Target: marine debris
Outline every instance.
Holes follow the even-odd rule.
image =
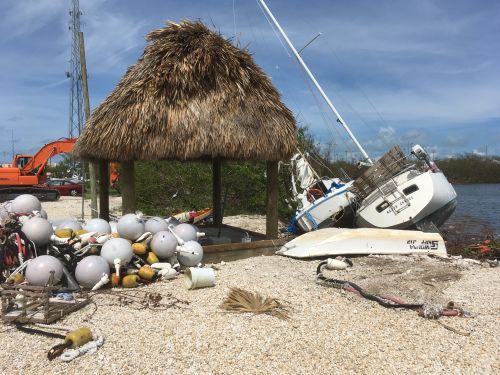
[[[134,288],[154,282],[175,278],[188,267],[190,275],[197,272],[203,257],[203,248],[197,241],[205,235],[194,226],[171,218],[167,220],[158,217],[146,218],[139,214],[128,214],[111,223],[101,219],[92,219],[82,223],[73,219],[51,221],[41,214],[41,205],[36,197],[29,195],[20,195],[12,201],[2,204],[0,208],[0,281],[2,285],[2,318],[4,322],[20,324],[36,322],[51,323],[65,315],[86,305],[91,297],[97,294],[107,294],[117,296],[121,304],[128,305],[134,304],[143,308],[162,309],[186,303],[170,295],[150,294],[131,296],[119,291],[106,291],[110,287]],[[209,281],[213,285],[215,281],[215,275],[212,269],[208,269],[211,277]],[[203,286],[202,281],[198,281],[199,286]]]
[[[368,293],[365,289],[350,281],[327,277],[323,275],[324,269],[340,269],[331,266],[335,260],[342,263],[346,259],[328,259],[319,263],[316,270],[316,282],[320,285],[339,289],[356,294],[371,301],[373,301],[386,308],[405,309],[416,311],[418,315],[428,319],[437,319],[443,316],[458,316],[469,317],[472,315],[458,306],[452,301],[448,302],[445,306],[437,304],[425,303],[407,303],[395,296]],[[351,260],[348,264],[352,265]]]

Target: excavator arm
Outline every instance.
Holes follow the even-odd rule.
[[[65,138],[47,144],[42,147],[24,167],[20,171],[22,175],[27,175],[40,176],[42,173],[50,158],[58,154],[71,152],[73,149],[77,139],[75,138]]]

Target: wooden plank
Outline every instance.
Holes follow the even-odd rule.
[[[286,238],[277,239],[271,240],[267,240],[257,241],[245,243],[233,243],[203,246],[204,253],[219,253],[228,251],[258,249],[269,247],[277,247],[281,246],[292,239],[292,237],[288,237]]]
[[[104,220],[109,221],[109,163],[105,160],[100,160],[99,163],[99,217]]]
[[[90,110],[88,88],[87,74],[85,52],[84,41],[84,37],[83,32],[79,31],[79,38],[80,60],[81,67],[82,89],[84,102],[85,122],[90,118]],[[89,163],[90,186],[91,194],[91,217],[96,219],[97,215],[97,181],[96,164],[92,159]]]
[[[274,239],[278,238],[278,162],[274,161],[269,161],[267,162],[266,207],[266,239]]]
[[[215,227],[219,226],[222,222],[222,201],[221,197],[222,193],[222,186],[221,168],[222,164],[221,160],[218,156],[217,158],[213,159],[212,166],[212,190],[213,212],[213,223]]]

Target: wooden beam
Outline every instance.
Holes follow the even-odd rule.
[[[221,171],[221,167],[222,163],[220,158],[214,158],[212,164],[212,170],[213,174],[212,179],[212,191],[213,213],[213,222],[214,226],[219,226],[222,222],[222,206],[221,193],[222,189],[221,184],[222,184]]]
[[[88,87],[85,52],[83,32],[79,32],[79,38],[80,60],[81,68],[82,88],[84,103],[85,120],[88,121],[90,114]],[[91,161],[89,163],[90,193],[91,193],[91,217],[95,219],[98,215],[97,208],[97,175],[96,166],[95,162]]]
[[[135,213],[136,209],[136,203],[135,180],[135,174],[134,161],[129,162],[121,162],[121,168],[120,173],[122,201],[122,214]]]
[[[100,160],[99,165],[99,217],[109,222],[109,166],[108,161],[104,160]]]
[[[278,161],[268,161],[267,164],[266,208],[266,239],[274,239],[278,238]]]

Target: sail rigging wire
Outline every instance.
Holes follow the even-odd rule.
[[[297,52],[294,46],[289,39],[285,32],[280,25],[268,7],[264,0],[257,0],[262,6],[271,19],[282,36],[286,43],[309,77],[314,84],[321,95],[329,107],[332,111],[337,116],[337,120],[342,126],[368,163],[373,164],[373,163],[366,151],[363,147],[359,142],[356,137],[352,132],[347,124],[333,104],[329,97],[326,94],[322,87],[316,79],[312,73],[307,65],[302,58]]]
[[[295,116],[299,120],[300,116],[305,124],[310,123],[310,121],[308,120],[303,107],[297,99],[295,94],[295,90],[291,90],[288,79],[285,79],[279,84],[285,88],[288,97],[294,106],[298,111]],[[250,13],[248,18],[249,20],[248,27],[250,30],[253,38],[252,42],[258,45],[262,43],[265,44],[265,47],[272,47],[268,40],[265,36],[261,28],[257,28],[257,32],[253,26],[257,24],[252,17]],[[288,57],[292,62],[296,63],[295,59],[287,52],[289,52],[280,37],[276,32],[276,31],[271,23],[273,31],[284,49]],[[299,71],[303,74],[303,70],[299,67]],[[264,13],[268,22],[270,21]],[[278,65],[275,66],[279,69]],[[259,37],[255,34],[257,33]]]
[[[290,54],[288,49],[283,42],[283,41],[273,24],[264,10],[258,0],[256,1],[261,11],[265,17],[282,46],[289,58],[293,58],[292,57]]]
[[[340,138],[349,152],[352,153],[352,150],[348,142],[339,130],[336,125],[335,121],[331,119],[331,113],[324,110],[324,106],[317,96],[316,92],[313,89],[309,80],[300,66],[296,60],[295,63],[299,65],[299,69],[302,75],[304,81],[308,89],[312,95],[318,107],[321,116],[328,130],[331,134],[335,140],[335,134],[333,133],[333,129],[337,134],[338,138]],[[334,122],[334,125],[329,125]]]
[[[363,96],[378,117],[382,126],[388,127],[390,126],[377,109],[365,91],[361,86],[357,80],[353,77],[352,82],[354,86]],[[326,45],[329,50],[334,58],[340,66],[346,67],[347,65],[344,61],[335,50],[331,43],[327,40],[325,40]],[[363,123],[368,129],[373,130],[373,126],[368,123],[354,108],[349,102],[341,98],[351,109],[355,113],[356,113]],[[387,147],[389,144],[384,138],[377,136]]]
[[[236,19],[235,4],[235,0],[232,0],[232,4],[233,18],[234,34],[235,39],[237,35]]]
[[[345,145],[348,152],[352,153],[352,150],[345,138],[341,134],[337,128],[336,121],[332,121],[329,117],[329,111],[324,111],[324,105],[323,107],[316,94],[311,85],[311,84],[304,71],[296,59],[292,58],[289,52],[289,50],[284,43],[281,35],[277,31],[275,25],[271,21],[258,0],[257,3],[261,11],[271,27],[275,35],[278,39],[290,59],[298,66],[301,73],[304,81],[308,89],[311,93],[318,107],[321,116],[328,130],[331,134],[333,138],[339,137]],[[332,128],[334,129],[337,134],[333,133]],[[334,126],[330,125],[334,122]]]

